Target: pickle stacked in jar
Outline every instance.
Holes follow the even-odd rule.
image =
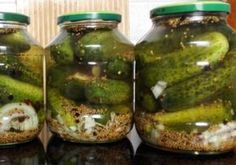
[[[64,139],[69,141],[78,142],[99,143],[116,141],[125,137],[132,127],[132,73],[133,47],[118,31],[108,27],[89,28],[80,24],[70,25],[65,26],[59,35],[48,47],[49,55],[47,61],[47,81],[48,121],[51,131],[59,135]]]
[[[42,61],[44,50],[33,42],[23,27],[9,24],[7,27],[0,28],[0,99],[0,145],[20,143],[31,140],[37,136],[43,125],[45,114],[44,116],[43,93],[43,72]],[[0,13],[0,15],[4,15],[4,13]]]
[[[176,17],[165,19],[160,19],[157,27],[141,42],[137,45],[135,49],[137,61],[136,106],[137,104],[135,119],[136,126],[141,137],[148,143],[156,147],[163,148],[177,152],[181,150],[189,151],[210,152],[223,152],[232,149],[235,145],[235,134],[236,124],[234,120],[235,98],[236,54],[236,34],[229,28],[225,24],[224,20],[219,16],[203,16],[201,17],[187,16]],[[160,34],[154,34],[157,30]],[[198,17],[197,21],[193,20]]]

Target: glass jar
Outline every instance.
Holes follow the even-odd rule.
[[[0,145],[20,143],[30,141],[38,135],[43,125],[45,115],[44,115],[43,92],[43,50],[31,37],[27,31],[27,26],[29,23],[29,17],[15,13],[8,13],[0,12],[0,92]]]
[[[137,62],[136,85],[136,107],[135,120],[137,129],[139,134],[144,141],[151,146],[175,152],[200,153],[219,153],[231,150],[236,144],[236,123],[234,119],[236,104],[236,80],[236,34],[227,24],[226,17],[230,9],[229,4],[217,1],[204,1],[198,2],[174,4],[157,8],[151,11],[151,17],[153,21],[153,26],[151,30],[135,47],[135,53]]]
[[[121,19],[121,15],[115,13],[103,12],[87,12],[85,13],[78,13],[63,15],[58,18],[58,23],[60,26],[60,32],[47,48],[49,54],[47,58],[47,108],[48,124],[51,131],[66,140],[74,142],[100,143],[117,141],[125,137],[132,127],[132,118],[133,114],[132,105],[132,63],[134,56],[132,44],[118,31],[117,26]]]

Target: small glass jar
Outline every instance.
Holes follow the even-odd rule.
[[[230,9],[229,4],[217,1],[200,1],[202,2],[183,3],[160,7],[152,10],[151,15],[153,22],[153,27],[140,43],[135,46],[135,53],[137,62],[136,87],[136,106],[135,123],[139,134],[143,140],[151,146],[175,152],[212,154],[225,152],[231,150],[236,144],[236,123],[234,119],[236,104],[236,85],[235,81],[236,71],[236,34],[227,24],[226,17]]]
[[[45,116],[44,114],[43,91],[43,57],[44,51],[31,37],[27,31],[27,26],[29,23],[29,17],[20,14],[0,12],[0,92],[0,145],[20,143],[30,141],[38,135],[43,125]]]
[[[47,57],[47,108],[48,124],[51,131],[66,140],[74,142],[100,143],[117,141],[125,137],[132,127],[132,118],[133,114],[132,103],[132,62],[134,57],[132,44],[118,31],[117,26],[121,19],[121,15],[115,13],[103,12],[89,12],[85,13],[78,13],[63,15],[58,18],[58,23],[60,26],[60,32],[52,42],[46,47],[49,53]]]

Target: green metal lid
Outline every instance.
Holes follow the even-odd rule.
[[[224,12],[229,13],[230,11],[230,6],[228,3],[217,1],[196,1],[198,2],[184,3],[177,3],[159,7],[153,9],[150,13],[150,17],[152,18],[156,16],[160,16],[172,14],[186,13],[197,12]]]
[[[23,23],[28,24],[30,24],[30,18],[27,16],[22,14],[16,13],[4,12],[0,12],[0,21],[11,21]]]
[[[121,22],[121,15],[117,13],[107,11],[103,11],[101,12],[85,12],[71,13],[63,15],[58,17],[57,22],[59,24],[69,21],[70,22],[80,21],[87,20],[97,20],[114,21]]]

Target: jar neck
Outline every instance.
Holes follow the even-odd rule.
[[[205,24],[210,24],[219,23],[221,22],[226,23],[227,13],[213,13],[197,12],[193,12],[195,13],[181,14],[175,15],[159,16],[152,18],[152,19],[154,26],[159,25],[163,25],[173,27],[177,27],[194,23]]]
[[[27,24],[22,23],[18,22],[8,21],[0,21],[0,28],[5,28],[9,29],[7,28],[12,29],[26,29],[27,28]]]
[[[110,29],[116,29],[118,26],[118,22],[114,21],[97,21],[91,20],[93,21],[85,21],[71,22],[67,22],[60,25],[61,30],[72,30],[73,32],[73,29],[77,31],[81,29],[81,30],[88,29],[105,29],[103,28]]]

